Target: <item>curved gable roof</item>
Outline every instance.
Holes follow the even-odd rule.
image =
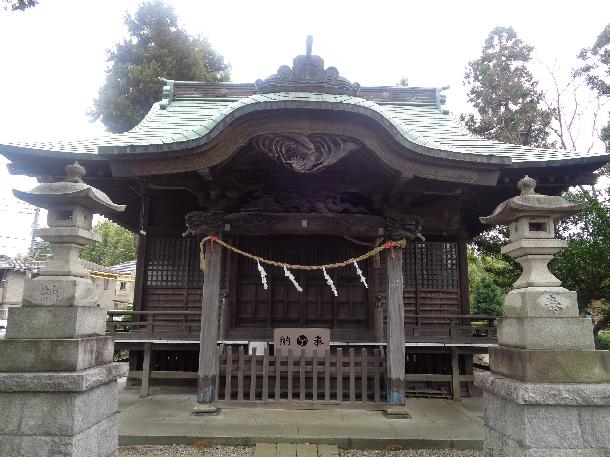
[[[575,161],[590,158],[602,159],[605,154],[577,152],[555,149],[546,149],[507,144],[474,136],[449,115],[440,110],[437,105],[402,102],[377,102],[354,96],[303,92],[281,92],[279,93],[255,94],[241,98],[191,98],[175,99],[163,110],[157,102],[141,123],[128,132],[79,140],[43,142],[35,141],[13,142],[0,145],[0,151],[14,148],[73,154],[119,154],[176,151],[192,148],[209,142],[229,123],[244,114],[260,110],[291,109],[334,110],[358,113],[374,119],[378,122],[404,146],[426,155],[466,161],[495,163],[502,164],[526,162]]]
[[[41,141],[8,142],[0,145],[0,153],[8,156],[16,153],[74,159],[103,159],[103,156],[183,151],[210,143],[227,125],[248,113],[278,110],[305,110],[340,111],[354,113],[370,118],[380,125],[402,146],[425,156],[469,162],[496,164],[500,166],[536,166],[548,164],[601,163],[610,160],[610,156],[601,152],[575,152],[557,149],[543,149],[503,143],[474,136],[464,128],[441,107],[445,99],[441,88],[396,87],[362,87],[343,78],[335,67],[325,68],[323,58],[309,54],[310,46],[307,55],[296,56],[291,67],[282,65],[276,74],[252,84],[210,83],[167,81],[163,91],[164,99],[154,105],[145,118],[130,131],[120,134],[111,134],[89,139],[45,142]]]

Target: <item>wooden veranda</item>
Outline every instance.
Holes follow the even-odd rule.
[[[232,405],[285,404],[289,401],[297,407],[327,407],[358,402],[358,408],[382,409],[385,404],[386,360],[386,342],[333,342],[329,352],[310,357],[295,353],[281,357],[278,364],[272,341],[234,340],[219,340],[217,344],[219,371],[216,388],[216,399],[223,406]],[[433,397],[458,399],[472,393],[472,354],[487,353],[487,347],[496,343],[495,317],[472,315],[405,315],[405,331],[405,369],[406,395],[413,397]],[[200,330],[200,311],[108,311],[107,332],[115,337],[117,350],[133,350],[129,382],[139,382],[142,396],[148,395],[151,383],[196,380]],[[439,366],[438,356],[446,358],[448,362]],[[265,348],[261,353],[260,342]]]

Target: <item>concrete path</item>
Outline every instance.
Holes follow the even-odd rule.
[[[156,388],[148,398],[138,398],[138,390],[120,390],[119,439],[121,445],[147,444],[195,443],[202,440],[209,444],[244,445],[253,445],[257,443],[302,443],[333,444],[343,448],[384,448],[391,444],[399,444],[405,448],[439,448],[478,449],[482,448],[483,430],[481,419],[482,407],[480,398],[467,398],[460,402],[437,399],[413,399],[408,402],[408,407],[413,419],[387,419],[382,412],[354,410],[292,410],[255,408],[223,409],[218,416],[192,416],[191,412],[196,400],[194,389]]]
[[[338,450],[336,445],[315,444],[274,443],[257,443],[255,449],[254,457],[338,457]]]

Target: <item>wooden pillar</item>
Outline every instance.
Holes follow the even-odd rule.
[[[405,406],[405,344],[404,321],[403,284],[403,274],[402,270],[403,258],[402,249],[394,249],[390,251],[386,251],[387,265],[387,368],[387,397],[388,409]]]
[[[141,386],[140,397],[147,397],[149,394],[150,368],[151,366],[151,356],[152,348],[150,342],[146,342],[144,345],[144,354],[142,372]]]
[[[467,243],[467,239],[460,239],[458,242],[458,263],[459,275],[460,291],[461,313],[465,315],[470,314],[469,299],[469,289],[468,266],[467,255],[468,257]],[[463,323],[467,325],[468,321]]]
[[[216,382],[218,374],[218,355],[217,351],[219,306],[220,298],[221,255],[222,249],[218,244],[214,245],[208,240],[205,248],[206,250],[201,321],[197,400],[198,404],[195,408],[195,413],[212,413],[217,411],[213,403],[216,397]]]
[[[461,401],[460,377],[459,366],[459,353],[457,347],[451,347],[452,371],[452,397],[454,401]]]
[[[141,196],[140,221],[140,231],[137,236],[136,278],[134,284],[134,290],[133,307],[134,311],[139,311],[143,310],[143,302],[142,302],[144,283],[144,276],[146,273],[146,260],[147,240],[148,220],[149,216],[150,196],[146,188],[143,188]]]

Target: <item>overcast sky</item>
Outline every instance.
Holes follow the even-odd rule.
[[[535,46],[536,58],[550,64],[556,62],[564,69],[570,68],[579,49],[592,44],[605,25],[610,22],[610,1],[491,1],[318,1],[198,1],[174,0],[168,2],[174,5],[183,27],[191,33],[204,35],[232,66],[232,82],[250,82],[272,75],[281,64],[290,64],[295,55],[304,53],[306,35],[314,35],[313,53],[324,57],[326,66],[337,66],[341,75],[362,85],[393,85],[405,75],[413,86],[452,86],[447,92],[449,109],[455,114],[467,109],[462,79],[467,62],[478,57],[485,38],[493,27],[512,25],[524,41]],[[134,12],[139,1],[41,0],[39,5],[24,12],[0,12],[0,140],[10,138],[61,138],[90,136],[104,132],[101,124],[89,122],[86,113],[105,78],[106,50],[127,34],[122,20],[126,11]],[[27,251],[31,214],[19,214],[10,204],[12,187],[27,189],[35,183],[31,180],[9,176],[4,166],[6,159],[0,161],[0,252],[11,255]]]

